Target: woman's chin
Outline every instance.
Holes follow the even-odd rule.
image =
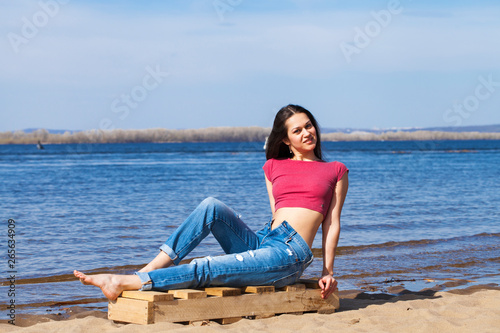
[[[315,147],[316,149],[316,145],[315,143],[313,144],[305,144],[299,149],[298,150],[301,154],[305,154],[307,153],[314,152]]]

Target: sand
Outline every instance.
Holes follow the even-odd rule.
[[[103,312],[90,312],[75,313],[66,320],[52,320],[48,317],[32,316],[24,316],[15,319],[22,325],[32,325],[27,327],[14,326],[7,324],[0,324],[0,332],[166,332],[281,332],[454,332],[500,332],[500,287],[477,286],[472,288],[442,292],[409,293],[395,297],[384,294],[371,295],[357,292],[341,292],[341,309],[334,314],[322,315],[309,313],[301,315],[283,315],[265,319],[252,320],[244,319],[229,325],[220,325],[212,321],[203,326],[196,322],[197,326],[167,323],[158,323],[146,326],[131,324],[118,324],[106,319]]]

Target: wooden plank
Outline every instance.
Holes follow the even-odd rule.
[[[207,292],[198,290],[190,289],[178,289],[174,290],[169,290],[168,293],[173,295],[175,298],[188,299],[197,299],[206,298],[207,296]]]
[[[123,291],[121,295],[121,297],[128,298],[144,300],[153,302],[160,301],[170,301],[174,299],[174,295],[169,293],[153,291]]]
[[[332,311],[339,307],[339,301],[338,294],[333,294],[326,300],[321,299],[320,290],[314,289],[307,289],[303,291],[296,291],[269,293],[251,294],[244,294],[239,296],[229,297],[208,297],[200,299],[178,299],[168,302],[155,302],[154,319],[155,323],[164,321],[171,322],[180,322],[229,318],[252,316],[260,317],[272,314],[276,314],[296,312],[321,311]]]
[[[293,285],[289,285],[278,289],[278,290],[283,291],[289,292],[290,291],[302,291],[306,290],[306,288],[305,284],[295,284]]]
[[[262,294],[263,293],[274,293],[275,291],[275,287],[273,286],[246,286],[248,287],[243,287],[242,290],[246,293]]]
[[[261,319],[265,319],[274,317],[277,314],[273,313],[265,313],[267,314],[262,314],[254,316],[252,317],[257,320]]]
[[[223,297],[232,296],[236,296],[241,294],[241,290],[240,288],[222,287],[212,287],[210,288],[205,288],[204,291],[208,294],[206,295]]]
[[[126,298],[119,297],[115,302],[109,302],[108,307],[108,319],[118,321],[139,324],[152,324],[154,315],[153,308],[153,303],[145,300],[141,300]]]

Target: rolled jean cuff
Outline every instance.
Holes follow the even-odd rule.
[[[179,264],[181,260],[179,257],[168,245],[164,244],[160,247],[160,250],[164,252],[168,255],[175,265],[177,265]]]
[[[148,273],[146,272],[136,272],[135,274],[140,278],[142,286],[141,287],[139,290],[144,291],[151,290],[152,288],[152,282],[150,277]]]

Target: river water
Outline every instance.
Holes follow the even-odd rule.
[[[106,310],[106,303],[98,288],[83,286],[73,278],[72,271],[133,273],[157,254],[158,247],[206,196],[216,197],[235,209],[252,229],[258,230],[270,219],[270,211],[262,168],[265,160],[263,143],[203,143],[48,145],[42,151],[31,145],[0,145],[0,217],[3,227],[0,249],[4,261],[1,265],[0,307],[4,307],[14,298],[18,313],[51,313],[72,305]],[[350,186],[342,216],[342,230],[335,267],[340,289],[359,289],[389,292],[391,287],[400,286],[415,291],[459,280],[461,285],[500,283],[500,141],[358,142],[324,142],[326,160],[343,162],[349,169]],[[304,273],[304,277],[318,277],[321,272],[321,235],[317,234],[314,245],[315,261]],[[189,257],[223,254],[214,238],[209,236]],[[15,249],[15,263],[9,268],[8,252]],[[9,235],[9,218],[15,232]],[[14,275],[14,296],[11,290]]]

